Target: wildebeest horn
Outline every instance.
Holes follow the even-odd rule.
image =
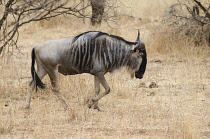
[[[136,41],[138,41],[139,43],[140,39],[140,33],[138,29],[138,35]]]

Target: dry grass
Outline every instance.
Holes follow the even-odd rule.
[[[112,29],[103,23],[101,27],[95,28],[90,26],[88,20],[83,24],[81,19],[77,19],[73,17],[54,19],[49,22],[33,23],[22,28],[20,32],[20,39],[19,44],[22,55],[14,49],[14,55],[6,55],[0,61],[0,70],[1,74],[0,79],[0,138],[4,139],[13,138],[99,138],[139,138],[166,139],[170,138],[179,139],[197,139],[201,138],[206,139],[210,138],[210,91],[210,64],[209,49],[205,48],[201,49],[188,46],[183,49],[181,48],[184,44],[177,42],[168,42],[174,49],[170,49],[159,47],[157,41],[161,41],[161,36],[151,41],[150,34],[159,22],[143,21],[132,19],[127,20],[125,16],[115,24],[120,28],[116,29]],[[47,89],[33,94],[31,110],[24,110],[26,94],[28,90],[28,84],[30,80],[30,53],[31,49],[35,44],[49,39],[53,39],[76,35],[82,32],[90,30],[99,30],[114,34],[119,35],[130,41],[135,40],[137,32],[136,28],[141,30],[142,41],[146,41],[148,54],[148,64],[146,73],[142,80],[130,79],[129,75],[123,70],[106,75],[107,80],[111,88],[111,93],[102,99],[99,104],[104,111],[103,113],[87,108],[86,104],[86,100],[94,95],[93,90],[93,76],[86,74],[71,76],[59,75],[59,84],[61,89],[61,93],[70,108],[65,111],[55,94],[50,89],[50,82],[47,76],[42,81],[48,85]],[[151,2],[149,1],[142,1],[135,4],[138,0],[133,0],[131,6],[140,8],[133,8],[129,14],[149,19],[160,18],[164,8],[174,2],[171,0],[166,3],[160,0]],[[149,88],[150,82],[155,82],[159,88]],[[149,11],[147,17],[143,12]],[[179,50],[175,49],[178,45],[181,45]],[[155,9],[157,16],[151,11]],[[79,22],[81,24],[78,29]],[[199,53],[194,52],[199,50]]]

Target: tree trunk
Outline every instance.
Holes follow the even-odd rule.
[[[105,4],[106,0],[90,0],[90,2],[92,9],[92,13],[91,22],[93,26],[97,24],[100,25],[102,21],[105,7]]]

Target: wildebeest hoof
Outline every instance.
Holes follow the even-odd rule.
[[[89,109],[92,108],[98,110],[100,112],[105,112],[98,107],[98,102],[94,102],[93,99],[89,99],[91,100],[88,100],[87,104],[88,103],[87,105]]]
[[[100,112],[105,112],[103,110],[98,107],[93,109],[96,109]]]
[[[94,101],[92,99],[88,100],[88,101],[87,105],[89,109],[94,105]]]
[[[52,91],[55,92],[59,93],[59,89],[57,88],[52,88]]]
[[[26,105],[25,108],[26,110],[30,110],[31,109],[30,105]]]

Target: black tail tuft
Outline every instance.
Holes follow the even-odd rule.
[[[32,80],[30,84],[31,85],[34,81],[36,90],[37,92],[37,88],[39,88],[44,89],[46,85],[42,83],[42,82],[38,76],[35,70],[35,66],[34,68],[35,62],[35,52],[34,47],[31,54],[32,61],[31,66],[31,70]]]

